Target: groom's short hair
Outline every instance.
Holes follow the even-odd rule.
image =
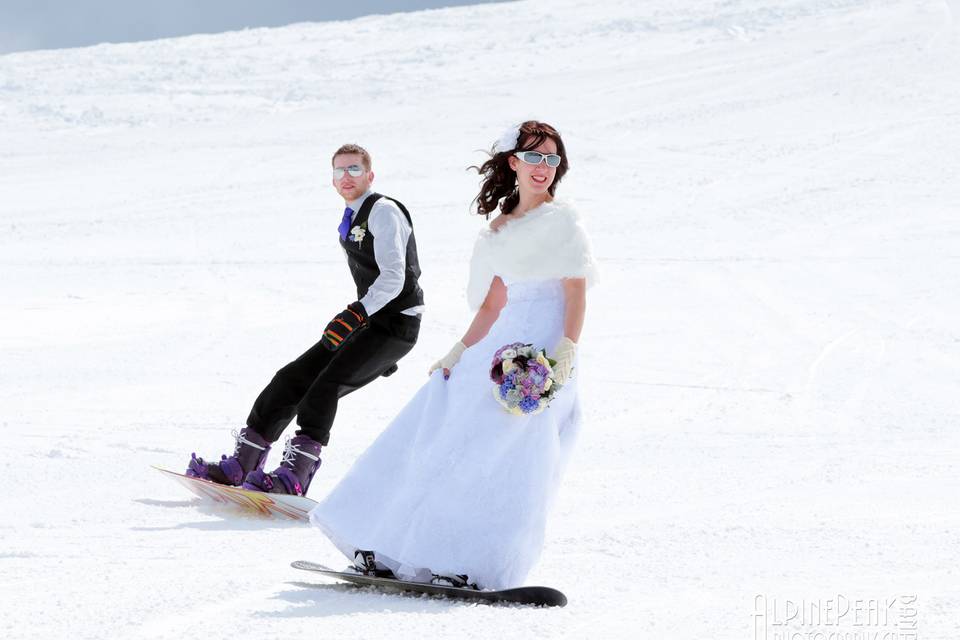
[[[331,159],[331,165],[338,155],[349,154],[360,154],[365,169],[369,171],[372,166],[372,162],[370,154],[362,147],[358,145],[349,143],[341,146],[333,155]]]

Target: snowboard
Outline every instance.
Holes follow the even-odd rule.
[[[199,497],[218,503],[236,506],[250,513],[267,517],[309,522],[309,512],[318,503],[303,496],[267,493],[247,490],[242,488],[218,484],[211,481],[191,477],[155,466],[163,474],[173,479]]]
[[[336,571],[309,561],[297,560],[290,565],[294,568],[314,572],[359,586],[367,586],[386,591],[426,594],[453,599],[486,603],[506,603],[541,606],[557,606],[562,607],[567,604],[567,598],[561,591],[547,587],[531,586],[499,590],[481,590],[406,581],[393,578],[377,577],[346,571]]]

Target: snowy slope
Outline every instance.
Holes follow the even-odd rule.
[[[755,638],[757,595],[770,599],[878,599],[917,594],[921,638],[960,636],[958,497],[960,345],[960,185],[960,11],[955,2],[862,0],[560,1],[488,5],[140,43],[0,56],[0,381],[4,484],[0,507],[0,634],[2,638],[381,637]],[[373,151],[378,189],[401,198],[415,214],[429,308],[421,340],[395,376],[345,400],[312,497],[320,498],[422,383],[427,366],[461,334],[469,319],[463,292],[469,251],[482,220],[466,213],[477,179],[467,170],[511,121],[544,118],[563,131],[573,166],[560,191],[580,203],[605,271],[591,294],[582,349],[586,420],[532,583],[565,590],[571,605],[551,611],[459,605],[295,584],[307,578],[287,566],[298,557],[340,565],[336,550],[314,530],[203,509],[148,465],[183,467],[191,452],[220,453],[272,372],[313,342],[329,317],[353,297],[334,234],[342,204],[329,184],[329,153],[344,141],[357,141]]]

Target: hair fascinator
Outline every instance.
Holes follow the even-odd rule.
[[[493,150],[495,154],[507,152],[514,150],[518,144],[520,133],[520,124],[515,124],[505,130],[494,145]]]

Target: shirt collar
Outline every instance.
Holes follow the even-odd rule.
[[[359,211],[364,201],[373,193],[372,189],[368,189],[365,193],[355,200],[347,202],[347,206],[354,211],[354,214]]]

